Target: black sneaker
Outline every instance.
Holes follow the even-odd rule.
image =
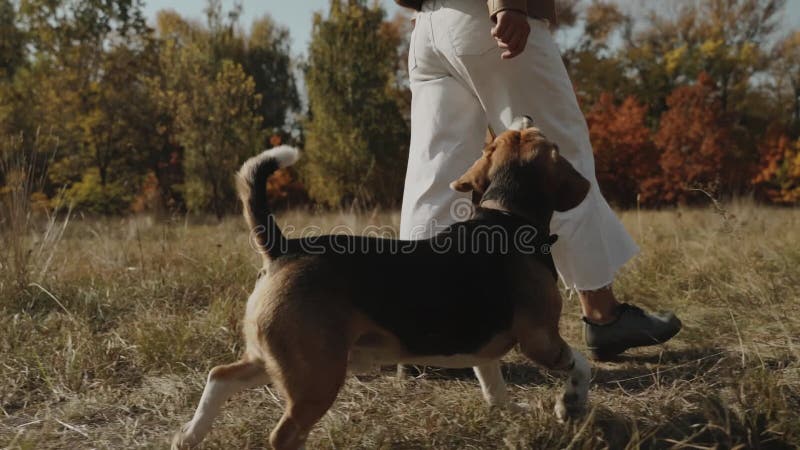
[[[636,306],[624,303],[617,308],[618,316],[614,321],[606,324],[594,324],[584,317],[584,337],[588,348],[593,357],[600,360],[611,358],[631,348],[660,344],[666,342],[678,333],[682,325],[680,320],[671,312],[658,314],[648,313]]]

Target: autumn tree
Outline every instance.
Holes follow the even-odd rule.
[[[666,109],[666,98],[676,87],[693,83],[702,71],[717,83],[723,108],[729,112],[738,110],[750,92],[752,76],[767,68],[768,60],[763,49],[775,31],[785,0],[743,0],[721,1],[713,0],[706,2],[683,1],[651,3],[649,7],[635,9],[630,3],[601,1],[586,3],[575,26],[581,27],[576,42],[564,51],[564,58],[577,89],[583,100],[594,103],[602,92],[613,92],[621,98],[631,94],[649,107],[653,124]]]
[[[620,7],[613,3],[601,2],[591,2],[582,13],[582,29],[577,42],[563,52],[563,58],[581,101],[591,104],[599,100],[602,93],[609,92],[624,93],[630,90],[631,80],[626,75],[624,66],[625,62],[613,48],[612,42],[615,38],[629,34],[633,19],[621,11]],[[574,5],[570,10],[574,14]]]
[[[668,148],[660,165],[668,172],[682,173],[675,161],[674,147],[665,144],[668,139],[679,139],[663,131],[679,120],[677,111],[688,101],[687,92],[698,91],[695,82],[703,73],[704,83],[713,94],[708,101],[720,110],[706,122],[715,122],[718,133],[701,145],[698,140],[684,150],[706,148],[713,141],[732,143],[719,151],[720,160],[732,166],[719,169],[721,192],[728,194],[746,191],[750,168],[758,163],[758,145],[770,123],[795,113],[786,113],[781,107],[790,103],[793,110],[795,95],[791,86],[792,63],[791,38],[776,47],[770,59],[767,49],[776,32],[786,4],[784,0],[711,0],[706,2],[683,1],[642,4],[637,7],[629,3],[601,1],[585,2],[575,26],[581,28],[573,45],[566,49],[564,56],[578,95],[587,111],[609,109],[608,99],[602,99],[602,92],[613,92],[617,99],[632,97],[647,108],[646,126],[656,130],[659,152]],[[670,182],[666,174],[649,179],[642,188],[644,197],[651,196],[661,204],[687,199],[674,190],[676,183],[686,185],[687,179],[673,178]],[[705,166],[689,184],[708,183],[713,159],[707,159],[712,152],[705,154],[706,161],[693,167]],[[606,181],[606,190],[613,190]]]
[[[800,31],[795,31],[777,43],[773,51],[773,57],[774,63],[772,73],[773,76],[778,83],[778,89],[785,88],[788,93],[790,117],[789,124],[792,134],[796,135],[800,135]]]
[[[306,75],[310,112],[306,127],[305,164],[302,168],[305,182],[313,199],[327,205],[336,206],[356,202],[362,205],[392,205],[398,203],[402,190],[404,155],[407,147],[408,129],[398,107],[391,80],[397,58],[397,43],[381,30],[385,12],[377,6],[366,6],[363,0],[331,0],[328,17],[315,14]]]
[[[797,205],[800,201],[800,139],[791,137],[778,127],[774,127],[760,145],[760,159],[758,172],[751,181],[757,197],[768,202],[786,205]]]
[[[721,107],[726,111],[736,110],[746,98],[750,82],[753,76],[767,67],[768,61],[767,55],[762,49],[778,27],[782,18],[781,13],[785,8],[786,0],[714,0],[700,4],[700,9],[703,19],[697,32],[702,41],[700,45],[700,70],[709,74],[717,83],[720,93]]]
[[[610,202],[623,207],[628,207],[636,204],[637,195],[641,193],[646,182],[654,177],[659,170],[657,152],[651,138],[651,131],[647,126],[647,107],[640,104],[634,97],[627,97],[621,104],[617,104],[610,93],[604,93],[586,115],[595,156],[595,163],[598,182],[604,195]]]
[[[740,189],[747,175],[735,157],[737,144],[731,136],[729,116],[723,111],[719,91],[713,80],[702,73],[695,85],[678,87],[667,99],[668,110],[661,118],[661,123],[654,140],[661,153],[659,162],[662,172],[658,182],[648,186],[654,191],[647,196],[649,202],[686,202],[696,198],[692,189],[708,189],[711,185],[724,192],[735,192]],[[654,200],[651,195],[658,195]]]

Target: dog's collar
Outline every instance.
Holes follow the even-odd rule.
[[[541,262],[549,269],[555,280],[559,277],[550,250],[552,246],[558,239],[558,235],[549,233],[549,224],[543,224],[534,222],[527,218],[509,211],[494,208],[476,207],[473,218],[479,220],[487,220],[504,222],[514,228],[533,227],[537,232],[536,246],[538,250],[535,254],[536,258]]]
[[[549,235],[549,224],[534,221],[519,214],[504,209],[476,206],[473,217],[477,219],[494,217],[495,218],[500,218],[504,222],[510,222],[514,225],[521,226],[529,226],[534,228],[543,235]]]

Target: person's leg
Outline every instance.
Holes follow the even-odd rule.
[[[473,93],[460,81],[451,75],[451,68],[440,57],[434,46],[435,38],[432,33],[437,10],[431,8],[418,14],[411,40],[409,55],[409,69],[412,94],[411,117],[411,139],[401,215],[400,238],[405,240],[429,238],[438,231],[456,221],[468,218],[469,197],[450,189],[449,184],[461,176],[480,155],[486,126],[486,119],[480,103]]]
[[[600,324],[606,324],[612,322],[617,316],[617,312],[620,305],[613,292],[612,285],[607,286],[599,289],[578,291],[578,293],[581,304],[583,315],[586,319],[593,323]]]
[[[496,46],[480,53],[473,51],[488,46],[489,37],[477,37],[468,45],[454,41],[448,58],[464,79],[468,80],[484,108],[491,126],[498,132],[506,129],[516,116],[529,115],[544,134],[559,145],[561,153],[592,185],[586,199],[574,209],[561,213],[555,213],[551,223],[551,232],[560,236],[552,250],[557,269],[568,287],[578,290],[588,328],[594,323],[618,323],[628,310],[618,303],[610,287],[619,268],[636,254],[639,249],[602,196],[596,179],[593,155],[587,126],[559,52],[545,22],[531,19],[531,31],[525,52],[510,60],[500,60],[501,51]],[[660,339],[652,339],[649,343],[663,342],[665,336],[675,334],[681,326],[674,316],[664,318],[662,330],[646,330],[648,335],[657,335]],[[487,31],[491,26],[489,19],[467,10],[464,15],[475,14],[474,21],[484,21]],[[635,326],[660,326],[658,321],[637,322]],[[587,333],[587,341],[591,340],[593,333]]]
[[[434,80],[412,83],[411,139],[401,214],[400,238],[405,240],[429,238],[445,227],[457,221],[469,219],[469,196],[450,189],[449,184],[458,178],[480,157],[485,127],[485,117],[476,99],[457,81],[450,76]]]

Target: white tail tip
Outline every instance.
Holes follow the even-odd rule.
[[[279,167],[284,168],[292,165],[298,161],[300,156],[300,152],[297,148],[286,145],[282,145],[266,150],[259,155],[259,159],[275,159],[278,163]]]

